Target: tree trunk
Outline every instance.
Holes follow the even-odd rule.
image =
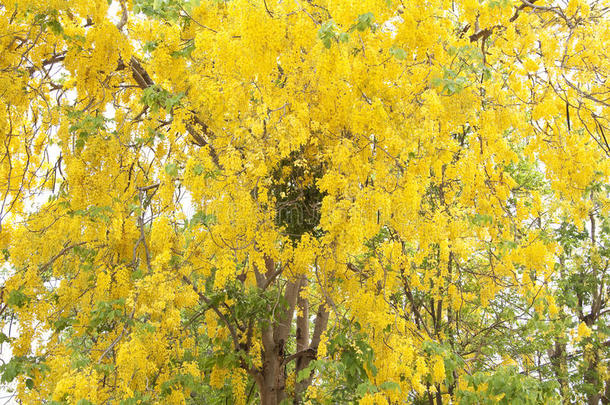
[[[305,276],[293,281],[288,281],[283,292],[283,297],[287,305],[282,309],[278,309],[275,319],[270,319],[260,323],[263,360],[262,369],[256,372],[257,376],[256,381],[260,395],[260,404],[265,405],[278,405],[287,398],[286,391],[286,366],[292,359],[296,361],[296,373],[306,368],[316,356],[323,332],[327,329],[329,313],[324,302],[319,305],[314,323],[313,334],[310,341],[309,301],[300,297],[301,290],[308,284]],[[255,274],[258,287],[263,290],[274,280],[277,274],[276,263],[266,256],[265,261],[266,270],[264,274],[255,268]],[[297,352],[289,356],[285,351],[285,345],[291,333],[295,310],[298,304],[300,310],[296,322],[297,329],[296,334]],[[295,384],[294,403],[300,403],[302,395],[310,384],[313,378],[313,373],[306,378]]]
[[[261,401],[262,405],[279,405],[285,397],[285,376],[282,364],[282,357],[279,355],[278,350],[272,350],[272,353],[264,353],[265,361],[263,365],[263,372],[262,387],[259,386]]]
[[[560,385],[560,393],[564,404],[570,403],[569,400],[570,390],[567,379],[567,360],[566,353],[567,355],[566,344],[555,339],[554,345],[554,349],[549,350],[549,356],[555,377]]]
[[[319,345],[321,340],[322,334],[327,328],[329,313],[325,304],[320,304],[317,311],[313,334],[311,341],[307,350],[301,351],[301,355],[297,361],[297,375],[302,370],[306,369],[312,360],[316,358]],[[311,374],[299,382],[295,384],[295,404],[301,403],[301,398],[303,394],[312,381],[313,377],[313,373],[309,373]]]

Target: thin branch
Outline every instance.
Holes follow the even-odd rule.
[[[69,246],[69,242],[67,242],[62,250],[54,256],[46,263],[39,268],[39,272],[43,272],[44,271],[53,264],[56,260],[75,247],[83,245],[87,243],[88,242],[82,242],[70,245]]]
[[[120,0],[121,10],[122,8],[122,13],[121,18],[119,22],[116,26],[119,31],[122,31],[128,20],[128,10],[124,0]]]
[[[233,341],[234,346],[237,351],[241,350],[239,343],[239,339],[236,331],[234,327],[220,310],[212,304],[210,299],[206,297],[203,293],[199,291],[189,278],[182,274],[182,278],[185,283],[191,286],[200,299],[208,305],[217,315],[224,323],[228,328]]]

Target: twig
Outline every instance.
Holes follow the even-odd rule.
[[[39,272],[45,271],[48,267],[52,265],[55,261],[67,252],[75,247],[83,245],[87,243],[88,242],[82,242],[70,245],[69,244],[68,246],[69,242],[67,242],[62,250],[54,256],[46,263],[39,268]]]
[[[126,24],[128,19],[128,10],[124,0],[119,0],[120,2],[121,7],[122,11],[122,15],[120,20],[118,24],[116,26],[119,31],[123,31],[122,30]]]

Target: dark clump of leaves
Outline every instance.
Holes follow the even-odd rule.
[[[296,241],[305,233],[311,233],[316,234],[320,219],[320,212],[322,200],[325,194],[320,191],[316,185],[317,181],[323,175],[323,168],[321,164],[303,163],[305,158],[304,149],[291,152],[289,156],[281,160],[271,175],[273,183],[270,191],[275,199],[276,225],[283,226],[290,237]]]

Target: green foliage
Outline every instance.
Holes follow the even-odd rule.
[[[501,8],[510,7],[511,4],[510,0],[488,0],[487,3],[490,8]]]
[[[174,51],[171,55],[173,58],[188,58],[194,50],[195,49],[195,45],[194,40],[189,40],[183,48],[178,51]]]
[[[199,225],[203,225],[207,227],[215,223],[216,221],[216,216],[213,214],[208,214],[202,211],[197,211],[193,216],[190,221],[189,223],[189,227],[193,227]]]
[[[489,226],[493,224],[493,216],[486,214],[482,214],[476,213],[478,214],[474,214],[471,218],[471,222],[473,225],[482,226]]]
[[[9,383],[19,376],[26,376],[26,382],[26,386],[30,389],[34,387],[34,378],[37,373],[44,373],[49,370],[48,366],[44,363],[44,358],[36,356],[14,356],[7,362],[0,365],[0,382],[4,384]]]
[[[152,85],[143,90],[141,100],[142,103],[150,107],[153,112],[158,112],[162,108],[169,112],[179,105],[185,93],[172,94],[158,85]]]
[[[65,329],[67,328],[75,323],[75,319],[71,317],[60,317],[58,320],[53,323],[53,328],[55,332],[60,332]]]
[[[488,66],[484,63],[481,51],[478,47],[471,45],[466,45],[459,48],[452,46],[447,49],[447,53],[454,58],[450,66],[442,66],[442,76],[432,78],[431,85],[440,89],[441,92],[448,95],[459,93],[465,88],[475,82],[489,80],[491,77],[491,72]]]
[[[181,16],[181,11],[182,7],[186,7],[190,10],[193,2],[178,0],[135,0],[133,8],[135,13],[141,13],[149,17],[161,18],[170,21],[177,21]]]
[[[270,191],[275,200],[276,224],[285,227],[287,233],[293,241],[297,241],[304,233],[308,233],[319,236],[318,227],[320,219],[320,209],[325,193],[321,192],[316,184],[323,172],[323,168],[318,166],[309,166],[302,164],[295,164],[295,162],[304,160],[304,150],[292,151],[289,156],[281,160],[278,166],[274,168],[271,174],[273,181]]]
[[[189,391],[193,391],[197,389],[199,385],[195,378],[190,374],[180,374],[172,376],[169,380],[164,382],[161,386],[161,393],[163,396],[167,396],[171,394],[172,390],[176,389],[179,390],[187,389]]]
[[[389,51],[392,56],[399,60],[405,60],[407,56],[406,51],[401,48],[396,47],[392,47]]]
[[[518,372],[515,367],[500,367],[492,372],[478,372],[465,377],[469,389],[457,390],[457,397],[460,404],[467,405],[484,405],[488,404],[513,405],[522,404],[526,405],[549,404],[559,404],[560,400],[557,396],[557,383],[553,381],[541,381]]]
[[[460,72],[449,68],[443,67],[443,73],[442,77],[437,77],[432,79],[431,82],[432,85],[441,89],[441,92],[450,95],[461,92],[469,83],[469,81],[466,77],[460,76]]]
[[[165,166],[165,172],[173,178],[178,177],[179,173],[179,166],[175,163],[170,163]]]
[[[12,339],[4,333],[0,332],[0,345],[4,343],[12,342],[11,341]]]
[[[363,32],[369,29],[374,33],[377,27],[373,13],[369,12],[364,14],[359,15],[355,24],[346,31],[348,32],[340,32],[338,27],[332,19],[323,23],[318,31],[318,37],[322,42],[325,48],[329,49],[333,41],[344,43],[348,42],[350,37],[349,34],[355,31]]]
[[[364,14],[359,15],[357,19],[357,23],[351,28],[350,28],[349,32],[351,32],[355,29],[362,32],[370,28],[373,33],[376,29],[376,25],[374,23],[375,18],[373,13],[369,12]]]
[[[118,322],[124,321],[126,319],[125,308],[125,299],[115,299],[117,300],[103,301],[98,301],[91,314],[89,325],[88,324],[89,329],[98,333],[107,332],[113,330]]]
[[[324,46],[328,49],[331,47],[332,41],[337,39],[336,26],[333,20],[328,20],[322,24],[320,29],[318,31],[318,37],[322,42]]]
[[[110,217],[113,211],[111,207],[107,206],[91,206],[86,209],[84,209],[69,211],[69,216],[81,216],[89,219],[94,222],[99,220],[107,224],[110,222]]]
[[[315,369],[319,374],[325,391],[329,396],[326,403],[355,403],[366,394],[387,390],[399,390],[399,385],[395,382],[383,382],[377,386],[368,377],[369,373],[374,376],[379,372],[374,363],[374,353],[367,341],[367,336],[362,330],[358,323],[345,322],[338,333],[328,340],[327,347],[328,359],[315,360],[297,376],[297,381],[306,378]]]
[[[94,115],[86,114],[80,111],[71,108],[67,110],[67,115],[72,123],[69,127],[69,132],[76,135],[75,146],[76,150],[81,151],[86,144],[89,138],[99,134],[106,129],[107,118],[102,115]]]
[[[505,171],[510,174],[513,179],[518,185],[519,189],[515,191],[536,190],[541,190],[544,186],[544,175],[537,169],[533,163],[522,157],[518,162],[507,165]]]
[[[28,303],[29,303],[30,299],[21,289],[16,289],[18,290],[13,290],[9,292],[8,298],[6,302],[8,306],[15,308],[19,308],[23,306]]]
[[[43,14],[37,14],[34,18],[32,23],[39,25],[44,32],[47,28],[56,35],[59,35],[63,33],[63,28],[60,23],[58,19],[58,14],[57,10],[49,9],[47,13]]]
[[[124,399],[119,402],[119,405],[146,405],[151,404],[151,397],[149,393],[144,393],[137,391],[136,391],[131,398]]]

